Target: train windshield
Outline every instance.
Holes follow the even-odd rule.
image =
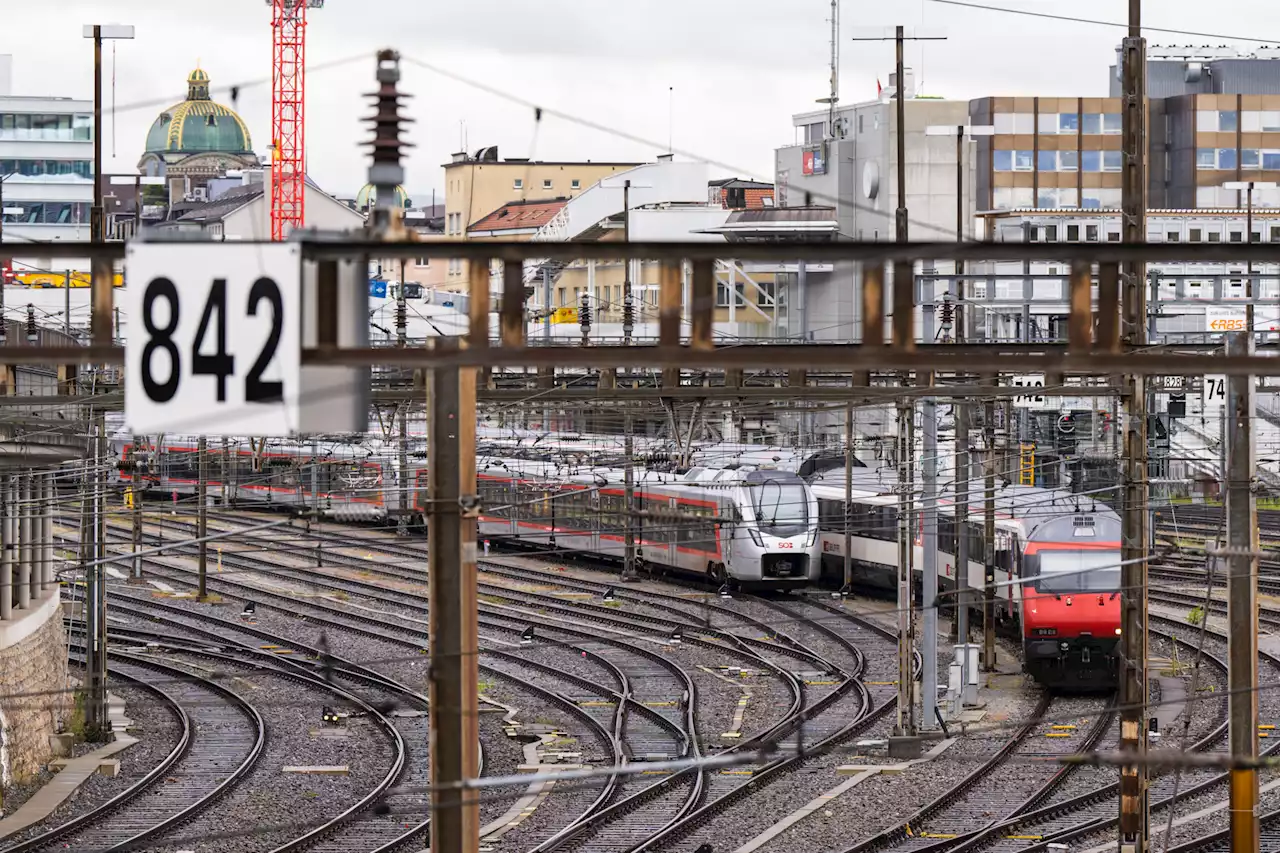
[[[792,535],[803,530],[808,525],[808,510],[809,496],[802,484],[776,481],[772,479],[751,487],[754,509],[761,528],[774,535]]]
[[[1042,592],[1052,593],[1117,591],[1120,587],[1121,570],[1120,566],[1121,558],[1118,550],[1055,550],[1039,552],[1040,563],[1039,574],[1035,584],[1037,589]]]

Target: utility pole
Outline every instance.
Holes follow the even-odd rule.
[[[852,564],[852,497],[853,447],[853,417],[854,407],[852,401],[846,405],[845,420],[845,479],[844,506],[843,579],[842,594],[847,595],[851,593],[853,569]]]
[[[914,621],[912,609],[913,565],[913,544],[911,530],[912,501],[913,495],[912,459],[914,451],[913,430],[914,408],[904,399],[898,402],[897,438],[898,491],[897,518],[898,562],[898,650],[899,656],[897,720],[890,743],[890,754],[896,757],[919,754],[919,744],[915,741],[916,725],[913,690],[914,684]]]
[[[1125,384],[1125,435],[1122,515],[1120,729],[1119,750],[1138,759],[1132,764],[1123,765],[1120,770],[1119,841],[1121,853],[1147,853],[1149,822],[1146,758],[1148,742],[1145,710],[1148,700],[1147,663],[1147,561],[1149,557],[1147,455],[1147,392],[1145,376],[1130,375]],[[1129,33],[1122,43],[1122,141],[1123,163],[1122,188],[1122,241],[1131,245],[1146,241],[1146,59],[1141,27],[1141,0],[1129,0]],[[1145,264],[1139,260],[1122,264],[1123,325],[1130,345],[1140,347],[1147,343],[1147,325]]]
[[[895,93],[896,109],[896,142],[897,206],[895,212],[895,242],[904,243],[908,241],[908,212],[906,198],[905,94],[904,65],[904,29],[900,24],[895,31],[895,57],[896,79]],[[900,286],[895,280],[895,287]]]
[[[197,451],[198,483],[197,487],[198,515],[197,535],[198,539],[198,583],[197,600],[204,601],[207,597],[207,558],[208,554],[207,531],[207,485],[208,481],[207,462],[207,437],[201,434],[198,439]]]
[[[995,571],[997,555],[995,521],[995,470],[997,462],[995,443],[995,401],[989,398],[984,403],[984,447],[985,451],[984,480],[984,540],[985,544],[984,563],[983,642],[981,665],[984,672],[994,671],[997,660],[995,637]]]
[[[429,695],[431,808],[430,845],[431,850],[476,853],[479,847],[479,798],[460,786],[479,776],[477,579],[476,574],[476,519],[479,507],[476,491],[475,454],[475,369],[437,366],[429,371],[428,467],[429,485],[428,525],[430,686]],[[456,352],[458,341],[445,338],[441,350]]]
[[[1259,537],[1255,497],[1252,486],[1258,460],[1252,426],[1256,413],[1254,376],[1230,376],[1226,410],[1229,428],[1226,435],[1229,471],[1226,484],[1227,566],[1229,641],[1229,737],[1231,758],[1237,762],[1257,759],[1258,707],[1258,593],[1257,589]],[[1233,768],[1230,772],[1229,807],[1231,850],[1258,850],[1260,835],[1258,813],[1259,786],[1256,768]],[[1251,330],[1227,335],[1227,355],[1238,357],[1254,354],[1254,334]]]
[[[938,586],[938,500],[937,477],[938,458],[937,439],[937,398],[927,397],[922,402],[923,445],[922,450],[922,499],[923,597],[922,682],[922,728],[933,728],[937,718]],[[930,373],[927,381],[932,387],[934,378]]]
[[[101,414],[94,419],[91,507],[90,523],[86,525],[88,541],[87,555],[89,564],[85,570],[87,591],[86,600],[86,625],[88,645],[86,676],[87,697],[85,706],[86,726],[91,730],[105,733],[108,727],[107,708],[107,637],[105,572],[101,561],[105,558],[104,468],[106,461],[105,419]]]
[[[139,447],[146,447],[146,438],[135,436],[134,451],[134,468],[131,474],[129,493],[130,497],[132,530],[133,570],[132,574],[134,582],[140,582],[142,577],[142,558],[136,555],[143,547],[143,526],[142,505],[144,488],[142,467],[137,464],[140,452]],[[152,455],[148,453],[146,457],[149,461]]]
[[[630,258],[624,260],[623,305],[623,332],[624,344],[629,345],[632,340],[635,315],[633,294],[632,271],[632,262]],[[630,200],[631,180],[625,180],[623,188],[623,243],[630,243]]]
[[[624,410],[624,521],[624,559],[622,580],[628,582],[637,580],[636,538],[635,533],[635,489],[633,457],[634,451],[630,408]]]
[[[408,428],[407,424],[408,402],[397,406],[398,424],[398,503],[397,536],[406,536],[408,532],[409,498],[410,483],[407,448],[408,440]],[[397,292],[395,316],[397,347],[402,349],[407,346],[407,307],[405,289],[405,271],[406,261],[401,260],[400,285]]]

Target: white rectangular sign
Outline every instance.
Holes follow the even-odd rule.
[[[1244,304],[1239,305],[1214,305],[1205,307],[1205,331],[1216,334],[1247,331],[1247,309]],[[1255,304],[1253,330],[1257,332],[1271,332],[1280,331],[1280,312],[1275,305],[1260,305]]]
[[[127,281],[123,303],[127,318],[125,420],[134,433],[200,434],[214,436],[283,436],[298,433],[301,363],[301,265],[298,244],[134,243],[127,251]]]
[[[1044,375],[1022,375],[1012,377],[1011,385],[1018,388],[1039,389],[1039,392],[1025,395],[1020,395],[1013,398],[1013,407],[1018,408],[1034,409],[1046,406],[1046,399],[1043,393],[1044,383]]]
[[[1206,411],[1219,409],[1227,404],[1227,375],[1205,375],[1203,383],[1203,407]]]

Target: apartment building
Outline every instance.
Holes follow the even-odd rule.
[[[61,97],[14,95],[10,89],[12,57],[0,54],[0,146],[0,194],[5,242],[20,242],[28,245],[59,240],[88,240],[93,193],[92,102]],[[19,272],[30,266],[49,267],[50,259],[25,253],[16,266]]]
[[[574,198],[602,179],[634,167],[636,163],[551,161],[537,161],[525,158],[500,159],[497,145],[478,150],[473,156],[463,152],[455,153],[451,162],[445,165],[445,235],[447,239],[469,240],[472,226],[512,202]],[[467,264],[458,258],[447,262],[446,287],[452,290],[465,290],[467,279]]]

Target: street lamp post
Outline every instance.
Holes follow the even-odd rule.
[[[93,140],[94,182],[91,212],[91,241],[95,243],[105,242],[105,219],[103,205],[104,189],[102,151],[102,89],[103,85],[102,46],[103,39],[123,40],[134,39],[134,26],[120,24],[83,25],[82,34],[84,38],[92,39],[94,44],[94,109]],[[108,342],[112,334],[111,327],[112,299],[110,287],[92,288],[91,335],[95,342]],[[91,277],[112,277],[112,262],[95,257],[91,263]]]
[[[85,679],[88,696],[86,709],[86,727],[100,731],[108,730],[107,703],[107,642],[105,578],[101,563],[106,554],[100,500],[93,501],[95,518],[90,541],[94,544],[90,556],[93,568],[86,571],[86,666]],[[91,240],[95,243],[105,243],[103,206],[102,126],[102,40],[107,39],[133,39],[133,26],[115,24],[83,26],[83,36],[94,41],[94,183],[91,219]],[[91,278],[98,286],[92,287],[91,340],[100,345],[112,341],[112,261],[96,255],[91,261]],[[101,444],[101,431],[97,443]]]

